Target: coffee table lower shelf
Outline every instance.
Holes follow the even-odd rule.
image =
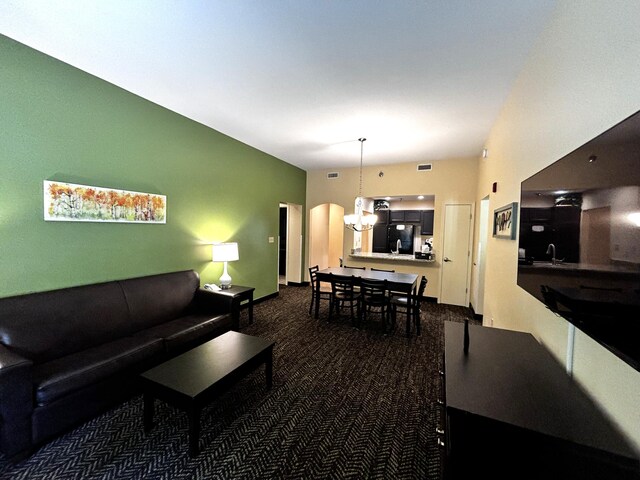
[[[153,429],[154,401],[158,399],[186,412],[188,416],[189,455],[194,458],[199,452],[200,420],[201,410],[218,396],[264,363],[267,389],[272,389],[273,349],[275,342],[239,333],[234,331],[230,331],[185,353],[167,361],[141,374],[141,378],[144,398],[143,421],[145,433]]]

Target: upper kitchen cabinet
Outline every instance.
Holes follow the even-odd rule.
[[[420,223],[421,221],[421,211],[419,210],[406,210],[404,211],[405,217],[405,222],[410,223]]]
[[[389,223],[413,223],[417,224],[421,222],[421,210],[390,210],[389,213]]]
[[[434,215],[434,210],[425,210],[420,212],[421,214],[420,224],[421,228],[420,233],[422,235],[433,235]]]
[[[403,210],[392,210],[394,211],[389,211],[389,223],[401,223],[405,222],[405,211]]]
[[[376,225],[383,225],[381,224],[387,225],[389,222],[389,210],[387,210],[381,209],[383,210],[378,210],[374,212],[377,216],[377,220]]]

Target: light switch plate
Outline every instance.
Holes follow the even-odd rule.
[[[270,243],[274,243],[275,239],[274,237],[268,237],[268,242]]]

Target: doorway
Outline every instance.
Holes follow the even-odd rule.
[[[441,286],[440,303],[469,307],[469,290],[471,266],[471,258],[472,204],[449,204],[445,206],[442,265],[441,272]]]
[[[287,250],[286,246],[287,242],[287,222],[288,208],[286,204],[280,204],[279,213],[279,237],[278,248],[278,285],[286,285],[286,270]]]
[[[473,265],[474,273],[471,305],[475,314],[479,315],[483,315],[484,294],[485,280],[486,252],[486,247],[488,239],[489,223],[489,196],[487,196],[480,201],[478,241],[476,250],[475,261]]]
[[[320,269],[331,267],[336,267],[340,265],[340,260],[343,256],[344,224],[344,208],[336,204],[325,203],[311,208],[309,214],[309,266],[313,266],[318,265]]]
[[[302,205],[286,203],[279,203],[279,210],[278,260],[278,286],[292,283],[299,284],[302,280],[301,274],[302,264]]]

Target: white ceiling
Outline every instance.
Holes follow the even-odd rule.
[[[360,158],[359,136],[368,137],[364,147],[364,165],[427,161],[465,156],[479,156],[491,127],[531,49],[549,17],[556,0],[84,0],[3,0],[0,4],[0,32],[19,41],[306,170],[358,166]]]

